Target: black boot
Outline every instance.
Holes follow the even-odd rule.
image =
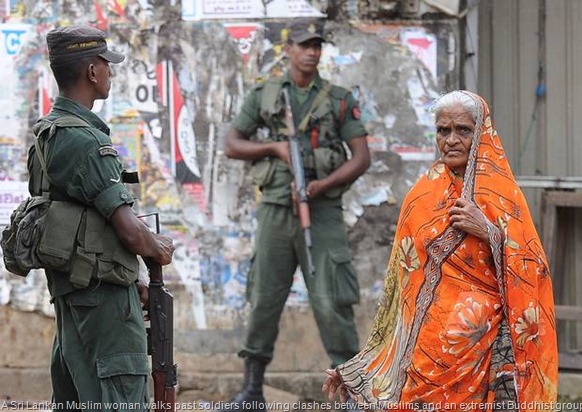
[[[262,412],[266,410],[265,401],[263,394],[263,385],[265,369],[268,362],[261,359],[248,357],[250,358],[245,358],[245,369],[243,386],[240,392],[235,395],[232,399],[227,402],[222,412],[240,411],[253,412]]]

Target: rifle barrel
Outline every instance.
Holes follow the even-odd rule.
[[[310,227],[311,227],[309,204],[306,189],[307,189],[299,140],[296,135],[296,131],[290,102],[289,91],[284,87],[282,90],[285,102],[285,118],[288,135],[291,163],[291,168],[293,175],[295,187],[298,199],[298,212],[301,226],[303,230],[305,243],[306,260],[307,270],[310,275],[314,277],[315,271],[311,251],[312,243]]]

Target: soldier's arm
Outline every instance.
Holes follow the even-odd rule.
[[[367,170],[371,162],[369,149],[367,143],[367,132],[360,118],[360,110],[357,102],[350,92],[345,97],[346,101],[346,110],[344,114],[344,118],[339,130],[340,136],[348,146],[351,152],[351,157],[343,164],[326,178],[327,182],[325,182],[328,188],[330,188],[353,182]]]
[[[128,250],[143,257],[149,257],[162,265],[171,264],[174,248],[172,239],[166,236],[153,233],[150,230],[135,214],[132,208],[128,205],[121,205],[114,211],[110,217],[110,221],[121,241]]]
[[[234,127],[233,127],[227,132],[225,143],[225,155],[229,158],[244,160],[257,160],[269,156],[273,156],[285,161],[288,161],[288,142],[257,142],[249,140],[249,137],[245,135]]]
[[[315,197],[324,192],[332,188],[353,182],[367,170],[370,165],[370,155],[367,143],[366,136],[360,136],[349,140],[347,144],[351,152],[351,157],[337,169],[323,179],[312,181],[308,186],[307,191],[307,195],[311,198]]]
[[[349,159],[339,168],[337,170],[341,176],[336,184],[342,184],[355,181],[360,176],[367,170],[371,163],[371,158],[367,142],[367,136],[361,136],[349,140],[347,144],[351,152],[351,158]]]
[[[251,140],[251,138],[256,132],[258,128],[264,126],[264,122],[260,115],[261,99],[261,92],[262,86],[260,85],[249,92],[243,104],[239,113],[233,121],[225,139],[225,155],[229,158],[244,160],[256,160],[271,156],[277,157],[285,161],[288,159],[288,146],[286,142],[260,142]]]

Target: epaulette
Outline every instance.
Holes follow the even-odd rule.
[[[277,101],[279,100],[283,83],[282,79],[278,78],[273,79],[269,79],[263,83],[261,99],[261,113],[268,117],[269,116],[279,112],[279,108],[277,105]]]
[[[257,83],[253,87],[254,90],[260,90],[264,88],[267,84],[276,84],[281,85],[283,82],[282,77],[271,77],[266,79],[262,78],[259,78]]]
[[[345,88],[340,86],[334,85],[333,84],[329,93],[332,98],[340,100],[346,98],[346,97],[350,92]]]
[[[266,82],[262,81],[264,82],[261,82],[253,86],[253,90],[260,90],[264,88]]]
[[[57,127],[65,128],[70,127],[91,127],[88,123],[82,119],[76,116],[68,115],[64,115],[50,120],[46,117],[41,117],[33,127],[33,134],[38,137],[45,133],[48,129],[49,131],[47,138],[48,139],[52,138],[56,131]]]

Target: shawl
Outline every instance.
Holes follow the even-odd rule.
[[[368,340],[359,354],[337,368],[351,396],[366,408],[390,410],[479,410],[499,408],[521,411],[554,409],[557,395],[558,361],[555,312],[549,267],[524,196],[516,182],[490,115],[488,104],[479,96],[466,91],[477,103],[478,112],[472,144],[464,177],[457,175],[438,159],[410,190],[403,201],[381,296]],[[448,212],[459,196],[474,202],[489,220],[489,244],[450,225]]]

